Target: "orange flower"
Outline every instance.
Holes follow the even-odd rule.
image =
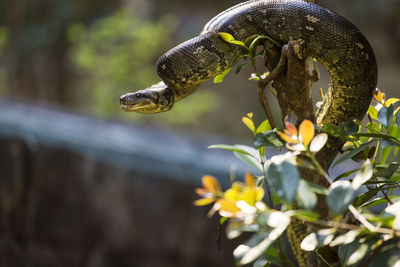
[[[306,119],[300,124],[299,129],[299,136],[300,140],[306,147],[309,145],[315,134],[315,129],[313,123],[309,120]]]
[[[296,127],[288,121],[285,121],[285,128],[283,133],[278,131],[277,134],[287,143],[287,147],[292,150],[296,150],[305,151],[308,146],[311,142],[314,137],[315,133],[315,129],[313,123],[309,120],[305,119],[299,126],[299,131],[297,131]]]
[[[298,133],[296,127],[288,121],[284,121],[285,125],[284,133],[280,132],[278,132],[279,136],[285,141],[289,143],[298,143]]]
[[[374,96],[375,100],[382,104],[384,103],[385,97],[385,93],[384,93],[378,89],[376,89]]]

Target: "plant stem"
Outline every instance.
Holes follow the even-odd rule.
[[[268,199],[270,205],[268,206],[272,209],[274,208],[274,204],[272,196],[272,192],[269,185],[268,181],[266,177],[265,166],[264,155],[261,155],[261,151],[260,153],[261,162],[262,168],[262,174],[263,174],[266,187],[267,191]]]
[[[377,227],[372,224],[360,213],[358,211],[353,205],[349,205],[349,207],[348,207],[350,211],[355,217],[358,220],[371,232],[376,232],[386,234],[395,234],[395,232],[396,231],[383,228],[381,228]]]
[[[307,152],[306,155],[310,158],[312,162],[317,168],[318,173],[322,175],[330,185],[331,183],[331,182],[330,178],[326,172],[319,163],[311,152]]]

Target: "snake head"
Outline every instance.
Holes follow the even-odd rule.
[[[128,93],[121,96],[120,99],[121,108],[125,111],[131,111],[148,114],[163,112],[170,110],[173,107],[175,99],[173,91],[167,87],[167,86],[164,82],[160,82],[150,87],[143,90],[138,91],[134,93]]]

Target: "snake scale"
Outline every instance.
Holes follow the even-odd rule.
[[[318,5],[301,0],[254,0],[239,4],[222,12],[210,20],[199,35],[171,49],[160,57],[156,66],[157,73],[162,81],[148,88],[121,96],[120,101],[122,108],[126,111],[133,111],[141,113],[154,113],[168,111],[173,107],[174,103],[193,93],[205,81],[223,72],[234,65],[244,52],[240,46],[228,43],[217,34],[223,32],[229,33],[237,40],[244,41],[249,37],[256,34],[265,35],[278,43],[286,44],[290,38],[305,40],[306,54],[317,59],[328,71],[331,77],[331,83],[320,108],[317,112],[317,124],[329,122],[337,124],[353,119],[361,119],[365,114],[370,104],[377,82],[377,66],[374,53],[369,43],[362,33],[349,21],[337,14]],[[299,254],[298,260],[301,266],[306,266],[304,261]],[[331,148],[332,153],[339,148],[340,144]],[[299,239],[295,231],[292,231],[293,237]]]

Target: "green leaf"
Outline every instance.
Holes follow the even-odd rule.
[[[396,183],[392,183],[394,184],[385,184],[372,189],[356,197],[354,201],[354,206],[356,207],[360,206],[379,193],[380,191],[384,190],[388,190],[394,188],[398,188],[398,184]]]
[[[317,197],[316,195],[304,180],[300,179],[298,188],[296,198],[301,207],[305,208],[306,209],[313,209],[315,206],[317,202]]]
[[[396,117],[397,127],[400,128],[400,111],[398,111]]]
[[[247,49],[248,49],[246,45],[241,41],[235,40],[233,36],[231,34],[223,32],[218,33],[218,35],[225,41],[229,43],[230,43],[234,44],[239,45]]]
[[[233,254],[236,260],[242,265],[244,265],[253,262],[263,254],[273,242],[269,237],[269,231],[265,231],[267,232],[256,233],[248,240],[243,244],[239,245],[234,251]]]
[[[395,218],[392,224],[392,228],[395,230],[400,230],[400,201],[398,201],[393,204],[388,206],[385,210],[386,212],[394,215],[395,217]]]
[[[339,135],[339,127],[331,123],[326,123],[322,126],[322,130],[332,136],[334,136],[338,137]]]
[[[363,203],[362,205],[359,205],[359,207],[373,207],[378,205],[387,204],[388,202],[388,200],[386,198],[382,197],[378,197]],[[394,200],[396,200],[400,197],[396,196],[388,196],[389,199],[393,201]]]
[[[385,106],[391,106],[389,105],[394,104],[400,101],[400,99],[398,98],[390,98],[385,101]]]
[[[223,82],[224,77],[229,73],[232,68],[233,67],[229,68],[225,70],[220,74],[214,77],[214,84]]]
[[[260,133],[272,130],[272,128],[268,120],[268,119],[264,120],[257,128],[256,133]]]
[[[342,132],[344,132],[346,136],[348,136],[350,135],[358,132],[360,126],[358,125],[353,121],[347,121],[343,123],[342,123],[339,128]]]
[[[338,160],[336,160],[332,166],[333,167],[334,167],[339,164],[349,159],[355,155],[362,151],[371,144],[371,143],[375,141],[373,140],[359,146],[358,148],[354,149],[340,157]]]
[[[244,43],[244,42],[236,40],[231,41],[230,43],[238,45],[243,47],[247,50],[249,49],[247,47]]]
[[[253,147],[242,145],[230,145],[220,144],[216,144],[208,147],[210,149],[218,149],[231,151],[249,155],[257,159],[260,159],[259,156],[258,150],[254,149]]]
[[[303,250],[308,251],[312,251],[316,249],[317,247],[321,246],[325,246],[327,245],[333,240],[335,232],[335,229],[331,229],[327,228],[329,229],[323,229],[316,232],[310,234],[303,239],[300,246]]]
[[[331,212],[336,215],[344,213],[347,209],[348,207],[353,201],[355,194],[355,192],[353,188],[351,183],[348,181],[337,181],[332,184],[329,189],[329,193],[327,199],[329,207]]]
[[[244,154],[239,152],[234,152],[234,154],[237,158],[241,160],[245,163],[253,167],[262,173],[263,171],[263,167],[260,161],[256,158],[248,154]]]
[[[254,133],[255,133],[255,126],[253,121],[252,118],[247,117],[243,117],[242,120],[243,123]]]
[[[381,143],[381,148],[383,149],[388,148],[390,148],[388,147],[393,148],[397,146],[398,147],[400,147],[400,143],[398,143],[390,139],[383,139]]]
[[[261,173],[263,172],[263,168],[261,162],[259,151],[251,147],[243,145],[231,145],[215,144],[217,145],[212,145],[207,148],[213,148],[231,151],[233,151],[235,156],[239,159],[260,171]]]
[[[258,225],[253,224],[247,225],[240,221],[229,220],[227,225],[226,228],[226,235],[228,239],[234,239],[238,237],[243,233],[246,232],[253,233],[258,231],[259,229]],[[223,218],[230,219],[226,217],[225,217],[221,217]]]
[[[235,72],[235,74],[237,74],[244,69],[247,65],[247,63],[242,63],[244,64],[240,64],[237,68]]]
[[[380,157],[380,161],[382,162],[386,162],[386,161],[389,156],[392,149],[391,147],[387,147],[387,148],[382,149]]]
[[[219,32],[218,35],[226,42],[230,42],[234,40],[235,40],[233,36],[231,34],[223,32]]]
[[[271,162],[268,167],[267,172],[267,178],[273,190],[280,198],[284,199],[287,203],[291,203],[294,199],[296,195],[298,185],[300,176],[297,167],[287,160],[288,159],[279,160],[279,156],[271,157]]]
[[[275,240],[285,231],[287,227],[290,223],[290,216],[286,213],[284,213],[280,211],[273,211],[269,213],[266,213],[267,215],[264,221],[266,222],[268,226],[272,228],[271,232],[268,235],[270,239]],[[258,221],[261,226],[262,224],[259,219]]]
[[[334,182],[342,178],[348,177],[349,176],[354,173],[358,171],[360,169],[356,169],[348,171],[347,171],[343,173],[338,176],[333,180]]]
[[[376,166],[377,172],[373,175],[376,177],[381,177],[386,179],[390,179],[395,172],[399,169],[400,164],[397,162],[393,162],[388,165],[380,166]]]
[[[270,246],[267,250],[264,255],[263,255],[254,262],[253,267],[268,267],[273,265],[274,266],[282,266],[282,263],[280,257],[279,259],[279,254],[277,250],[277,249],[272,246]]]
[[[370,105],[368,110],[367,112],[372,119],[377,120],[378,120],[377,116],[378,112],[374,106],[372,105]]]
[[[212,149],[217,149],[233,151],[241,153],[248,154],[247,150],[244,150],[241,146],[237,145],[232,145],[218,144],[214,144],[216,145],[211,145],[207,148]]]
[[[352,242],[344,245],[340,245],[339,247],[338,254],[343,266],[357,266],[367,254],[371,249],[372,245],[374,245],[379,239],[379,237],[372,237],[370,238],[357,238]]]
[[[378,187],[370,190],[356,197],[354,202],[354,206],[357,207],[361,205],[373,197],[379,192],[383,189],[383,185],[382,187]]]
[[[392,103],[389,107],[382,107],[379,111],[377,116],[379,121],[384,127],[388,128],[392,121],[394,111],[394,107]]]
[[[253,142],[254,147],[257,148],[263,147],[270,148],[280,148],[284,146],[284,145],[278,137],[278,135],[273,131],[266,131],[268,132],[263,132],[256,135]]]
[[[395,267],[400,266],[400,251],[399,247],[395,244],[391,244],[391,245],[386,246],[379,251],[373,258],[369,266],[370,267]]]
[[[315,250],[318,246],[318,240],[316,234],[317,233],[312,233],[308,235],[302,240],[302,241],[300,245],[303,250],[307,251],[311,251]]]
[[[352,135],[355,137],[374,137],[380,139],[387,140],[391,140],[397,143],[398,146],[400,143],[400,139],[397,138],[393,136],[387,134],[379,133],[356,133]]]
[[[361,230],[351,230],[346,233],[338,236],[332,241],[331,241],[329,245],[332,246],[343,245],[348,244],[354,241],[357,237],[360,234]]]
[[[366,182],[372,177],[373,173],[373,168],[372,163],[368,160],[366,160],[359,171],[356,174],[352,181],[353,189],[356,190],[362,185]]]
[[[303,220],[307,221],[312,222],[318,219],[320,215],[317,213],[313,211],[309,210],[290,210],[292,211],[287,211],[292,215],[290,216],[295,216],[300,219]]]

